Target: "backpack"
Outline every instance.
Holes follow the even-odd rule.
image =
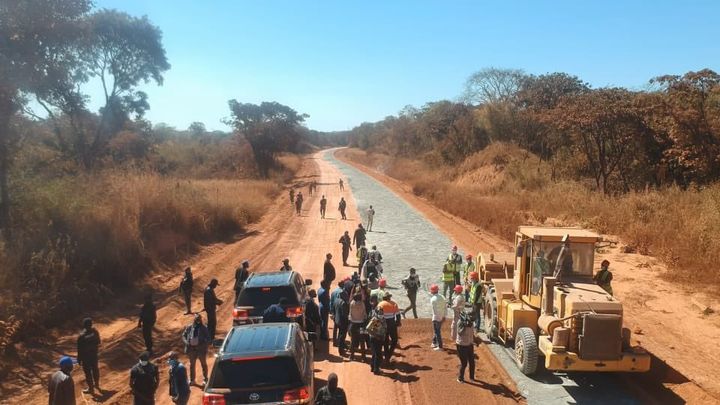
[[[373,315],[365,328],[369,336],[375,339],[381,340],[385,338],[386,331],[386,327],[378,315]]]

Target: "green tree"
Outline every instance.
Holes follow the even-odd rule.
[[[275,165],[277,153],[293,150],[301,137],[298,128],[309,115],[299,113],[289,107],[276,102],[262,102],[261,104],[241,103],[233,99],[228,102],[232,117],[226,120],[227,124],[232,126],[241,135],[245,137],[252,148],[259,171],[262,176],[267,177],[271,168]]]
[[[3,230],[6,239],[10,239],[10,195],[8,178],[14,145],[11,124],[13,117],[26,106],[27,94],[44,94],[51,88],[69,88],[74,82],[73,72],[77,62],[72,47],[81,37],[79,21],[90,9],[91,4],[90,0],[24,0],[22,1],[0,1],[0,226]]]

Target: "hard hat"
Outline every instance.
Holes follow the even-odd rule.
[[[73,368],[73,361],[71,357],[67,356],[62,356],[59,361],[59,366],[62,368]]]
[[[378,282],[378,285],[381,287],[385,287],[387,283],[388,282],[384,279],[380,279]]]
[[[463,287],[461,285],[457,285],[454,287],[454,291],[457,293],[461,293],[463,291]]]
[[[434,294],[438,293],[439,291],[439,286],[434,284],[430,286],[430,292]]]
[[[479,280],[479,276],[478,272],[471,272],[470,275],[470,279],[475,280]]]
[[[466,260],[472,260],[473,256],[471,254],[467,254],[469,255],[466,255]]]

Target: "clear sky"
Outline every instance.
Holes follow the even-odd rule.
[[[663,74],[680,74],[705,67],[720,71],[720,1],[479,1],[330,1],[156,0],[96,0],[97,8],[115,8],[136,16],[147,15],[163,32],[163,40],[172,68],[166,73],[164,86],[145,86],[152,107],[147,116],[154,123],[164,122],[183,130],[193,121],[203,121],[209,129],[227,129],[219,120],[229,115],[227,100],[234,98],[241,102],[277,101],[309,115],[308,127],[324,131],[349,129],[365,121],[375,121],[396,113],[407,104],[418,106],[430,101],[456,98],[462,91],[464,81],[471,73],[488,66],[518,68],[534,74],[561,71],[576,75],[596,87],[612,85],[642,89],[649,78]]]

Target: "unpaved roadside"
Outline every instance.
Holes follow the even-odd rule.
[[[634,340],[654,354],[653,368],[649,374],[641,375],[629,373],[621,378],[629,390],[645,401],[668,403],[718,403],[720,396],[720,370],[716,366],[720,361],[720,351],[716,350],[716,342],[720,341],[720,320],[717,313],[703,315],[690,299],[699,295],[701,301],[718,308],[717,299],[675,287],[658,277],[663,268],[657,261],[646,256],[621,253],[618,247],[608,248],[596,257],[596,268],[605,257],[613,263],[612,268],[615,274],[614,289],[625,306],[625,323],[635,331]],[[512,250],[510,243],[434,206],[426,200],[413,194],[411,187],[376,170],[346,159],[341,148],[335,153],[335,157],[374,178],[394,192],[430,220],[444,233],[455,240],[461,249],[472,252],[490,250]]]
[[[301,189],[306,196],[302,216],[295,216],[286,195],[279,197],[262,220],[234,241],[208,247],[186,264],[193,266],[197,286],[194,296],[194,309],[199,310],[202,305],[201,289],[213,278],[219,279],[218,296],[225,301],[218,311],[218,337],[231,327],[234,268],[244,259],[250,259],[252,271],[271,271],[279,268],[281,259],[288,256],[293,267],[306,277],[315,280],[314,289],[322,273],[322,264],[326,253],[333,253],[339,277],[351,274],[354,268],[343,268],[340,262],[339,236],[346,230],[352,231],[359,217],[348,187],[342,194],[336,185],[341,173],[320,158],[322,152],[305,160],[296,180],[298,186],[315,179],[319,184],[317,195],[307,196],[307,186]],[[489,403],[513,403],[522,402],[510,379],[487,351],[479,350],[478,376],[484,383],[459,385],[453,380],[458,360],[449,352],[429,352],[427,347],[431,331],[427,321],[407,321],[401,330],[401,348],[394,364],[380,376],[372,376],[367,364],[347,361],[339,357],[334,348],[320,345],[316,358],[316,385],[321,386],[330,372],[336,372],[352,404],[370,403],[415,404],[457,403]],[[127,404],[131,402],[128,381],[129,370],[143,346],[136,318],[138,307],[142,300],[142,292],[137,291],[103,310],[92,313],[103,341],[100,359],[103,395],[94,397],[80,395],[85,379],[77,368],[74,375],[79,403]],[[75,327],[52,332],[55,341],[36,350],[33,361],[17,372],[26,378],[14,380],[13,385],[3,385],[1,402],[38,404],[47,402],[45,382],[59,353],[74,353]],[[156,294],[158,313],[155,335],[157,353],[181,349],[180,336],[183,327],[192,320],[185,314],[180,299],[175,293],[180,279],[179,272],[159,272],[148,280]],[[161,368],[161,385],[157,394],[157,404],[171,404],[167,395],[167,370],[162,356],[154,360]],[[341,194],[348,200],[348,221],[339,221],[336,209]],[[319,218],[319,194],[325,194],[329,201],[327,219]],[[191,403],[200,403],[201,389],[193,387]]]

